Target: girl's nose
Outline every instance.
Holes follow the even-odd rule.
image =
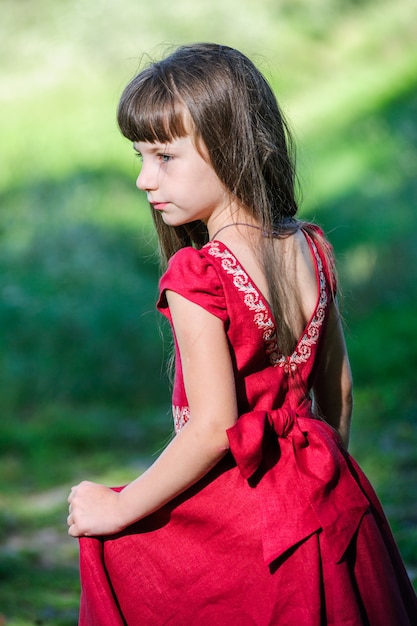
[[[141,170],[137,178],[136,183],[137,188],[143,191],[148,191],[157,188],[157,173],[154,168],[149,167],[142,164]]]

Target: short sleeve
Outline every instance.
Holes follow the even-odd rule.
[[[160,279],[160,295],[156,306],[160,312],[170,319],[169,309],[166,297],[166,291],[170,290],[176,292],[190,301],[200,306],[224,322],[227,320],[227,313],[223,286],[216,269],[210,257],[205,253],[204,249],[198,250],[191,247],[184,247],[174,254],[169,261],[167,270]]]

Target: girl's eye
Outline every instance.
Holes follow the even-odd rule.
[[[160,160],[162,163],[166,163],[170,161],[172,158],[172,156],[170,155],[165,154],[162,154],[158,155]]]

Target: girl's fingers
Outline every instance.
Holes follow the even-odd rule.
[[[75,493],[75,491],[76,489],[75,486],[71,487],[70,492],[68,496],[67,501],[69,503],[71,502]]]

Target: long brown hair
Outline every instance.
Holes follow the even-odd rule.
[[[285,296],[287,286],[280,258],[275,252],[272,238],[286,236],[296,231],[301,225],[295,218],[298,209],[295,193],[295,167],[294,144],[287,124],[271,88],[265,78],[248,58],[238,51],[229,47],[210,43],[181,46],[166,58],[147,67],[131,80],[123,92],[118,109],[118,123],[123,134],[133,142],[139,141],[164,143],[186,135],[184,109],[190,115],[197,139],[204,142],[212,165],[218,177],[229,191],[246,209],[270,236],[264,237],[260,255],[268,284],[272,308],[277,326],[277,338],[282,351],[289,354],[294,346],[294,336],[286,321],[291,316]],[[208,233],[204,222],[194,222],[177,227],[166,226],[157,212],[153,213],[162,255],[165,262],[181,247],[193,245],[199,248],[208,241]]]

